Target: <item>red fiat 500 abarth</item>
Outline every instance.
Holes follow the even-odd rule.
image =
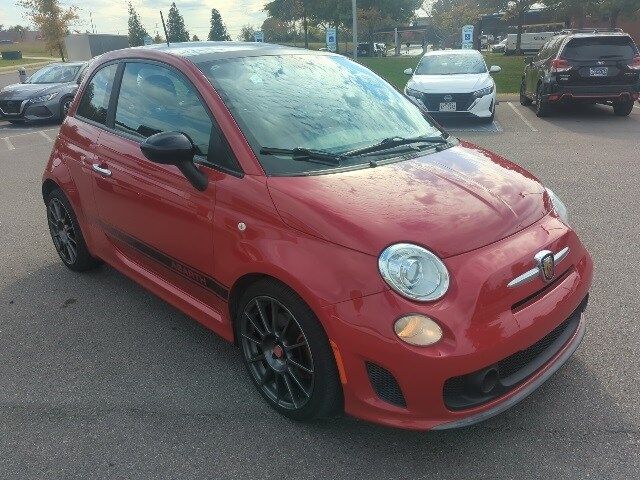
[[[42,188],[52,240],[65,266],[80,272],[106,262],[241,348],[249,375],[266,401],[284,415],[299,420],[330,416],[341,411],[374,422],[411,429],[452,428],[471,424],[501,412],[528,395],[558,369],[576,349],[585,331],[582,318],[592,277],[592,259],[568,223],[564,204],[527,171],[492,153],[449,136],[411,102],[369,70],[339,55],[268,45],[224,42],[127,49],[105,54],[92,63],[57,138],[44,175]]]

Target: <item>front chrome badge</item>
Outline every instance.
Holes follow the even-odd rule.
[[[522,285],[531,281],[538,276],[546,283],[550,282],[555,278],[556,272],[556,265],[566,258],[570,251],[569,247],[565,247],[555,254],[548,250],[544,250],[537,253],[534,257],[534,259],[536,266],[530,270],[515,278],[507,284],[509,288],[513,288]]]
[[[553,252],[546,250],[537,253],[534,258],[536,260],[538,269],[539,269],[540,276],[544,282],[550,282],[555,276],[555,263],[554,256]]]

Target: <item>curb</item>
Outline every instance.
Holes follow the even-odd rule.
[[[49,60],[31,63],[14,65],[10,66],[0,67],[0,75],[12,73],[18,74],[17,73],[18,68],[23,68],[27,69],[46,65],[57,61],[52,59],[53,60]]]

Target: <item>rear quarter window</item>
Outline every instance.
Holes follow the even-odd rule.
[[[562,57],[570,60],[585,61],[597,59],[614,59],[618,58],[625,59],[632,59],[637,53],[637,49],[632,40],[628,37],[595,37],[591,38],[575,38],[569,41],[563,50]]]
[[[111,64],[101,69],[94,75],[85,88],[83,95],[78,106],[76,114],[81,117],[105,125],[110,97],[117,69],[117,64]]]

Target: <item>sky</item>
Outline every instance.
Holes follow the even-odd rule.
[[[212,8],[218,8],[233,40],[237,40],[243,25],[249,24],[259,28],[266,16],[262,9],[267,0],[175,0],[176,5],[183,16],[190,35],[196,34],[201,39],[206,39],[209,30],[210,14]],[[127,34],[127,23],[128,19],[127,0],[60,0],[61,5],[77,5],[80,19],[72,25],[71,30],[91,31],[91,16],[96,33],[112,33]],[[161,9],[166,17],[171,4],[171,0],[132,0],[132,3],[140,16],[143,24],[152,37],[158,30],[163,36],[159,13]],[[23,25],[29,24],[21,7],[19,7],[16,0],[0,0],[0,23],[6,27],[18,24]]]

